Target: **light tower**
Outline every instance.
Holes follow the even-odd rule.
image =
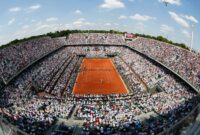
[[[191,27],[191,36],[190,47],[190,51],[192,51],[193,43],[194,36],[195,24],[196,23],[192,22]]]

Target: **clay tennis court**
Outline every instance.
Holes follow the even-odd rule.
[[[78,74],[73,90],[73,94],[117,94],[128,93],[128,90],[126,86],[115,67],[111,59],[91,59],[88,58],[84,59],[81,65],[80,71]]]

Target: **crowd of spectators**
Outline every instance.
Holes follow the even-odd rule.
[[[124,45],[125,43],[124,36],[122,34],[118,34],[102,33],[76,33],[74,34],[70,34],[67,39],[67,43],[68,45],[85,44],[103,44],[120,45]]]
[[[21,100],[22,101],[15,104],[15,105],[9,108],[4,109],[4,113],[10,122],[15,125],[20,129],[23,131],[32,135],[43,135],[58,118],[62,118],[65,119],[69,118],[70,115],[75,105],[73,102],[65,102],[53,99],[47,98],[49,99],[41,99],[37,97],[34,96],[34,97],[27,101]]]
[[[126,65],[122,59],[118,57],[115,57],[114,61],[116,66],[117,66],[117,68],[123,78],[129,85],[128,84],[129,88],[133,91],[132,92],[136,93],[139,92],[143,92],[145,91],[145,87],[140,81],[135,74],[131,71],[130,67]]]
[[[156,40],[139,37],[132,41],[128,41],[127,44],[132,47],[144,53],[149,56],[150,56],[159,61],[180,75],[185,79],[195,86],[198,89],[200,89],[200,56],[185,49],[183,49],[179,47],[162,42]]]
[[[60,44],[60,42],[57,43],[56,41],[60,41],[59,40],[55,40],[55,41],[51,38],[49,37],[43,37],[41,38],[33,39],[29,41],[24,42],[4,48],[0,50],[0,75],[2,79],[6,82],[11,78],[19,71],[34,61],[38,59],[48,53],[54,50],[63,45],[64,44]]]
[[[57,91],[61,90],[60,86],[64,86],[66,80],[64,81],[62,80],[64,75],[66,79],[70,79],[68,74],[74,69],[75,63],[81,62],[81,58],[76,57],[72,54],[66,49],[62,49],[46,58],[30,68],[26,70],[13,82],[9,85],[5,87],[1,96],[2,99],[1,106],[4,105],[4,114],[8,119],[10,121],[20,129],[30,134],[44,134],[56,120],[56,118],[68,118],[71,112],[74,107],[74,103],[71,101],[65,101],[61,100],[61,94]],[[42,90],[48,85],[52,83],[51,78],[54,78],[56,74],[60,71],[64,64],[66,65],[63,73],[60,75],[56,84],[52,90],[52,94],[46,95],[42,98],[38,97],[37,95],[33,96],[33,92],[31,87],[27,86],[35,84]],[[67,87],[71,87],[72,83],[65,86]],[[72,61],[66,61],[70,59]],[[46,93],[48,91],[45,89]],[[50,83],[47,82],[51,81]]]
[[[3,89],[3,94],[0,95],[0,105],[5,104],[1,112],[10,121],[20,129],[30,134],[42,135],[55,123],[58,118],[68,119],[76,107],[75,118],[79,120],[84,120],[82,134],[156,134],[165,130],[173,125],[185,116],[196,106],[199,101],[198,94],[194,92],[183,82],[175,77],[168,71],[128,48],[116,46],[76,46],[72,47],[70,46],[57,51],[41,60],[37,63],[26,70],[21,74],[12,82]],[[112,60],[130,90],[128,94],[96,95],[73,95],[72,91],[80,65],[83,59],[82,54],[84,54],[88,57],[107,57],[108,54],[118,54]],[[66,41],[62,38],[61,40],[57,38],[54,42],[65,44],[108,44],[125,44],[122,35],[102,34],[74,34],[70,35]],[[40,51],[37,52],[37,46],[28,57],[28,51],[19,50],[18,46],[13,46],[14,50],[18,50],[20,55],[25,55],[26,59],[26,65],[44,54],[53,50],[56,46],[49,47],[48,37],[44,41],[39,38],[33,46],[42,45],[44,52]],[[15,52],[12,57],[1,54],[5,50],[1,50],[0,55],[4,57],[1,63],[1,73],[5,75],[14,75],[14,72],[10,72],[11,68],[15,71],[19,70],[21,63],[15,63],[16,67],[8,66],[8,70],[5,69],[5,63],[13,64],[15,54],[16,54],[16,61],[21,59]],[[179,52],[181,56],[176,56],[174,60],[168,55],[172,55],[171,51],[167,56],[171,65],[182,59],[183,54]],[[151,118],[145,123],[140,116],[145,115],[152,112],[158,115]],[[33,87],[49,94],[41,97],[33,94]],[[162,91],[154,93],[148,91],[155,86],[159,86]],[[133,42],[129,42],[130,46],[138,47],[137,49],[143,50]],[[146,55],[152,53],[147,46]],[[144,39],[140,38],[134,41],[140,43]],[[162,58],[162,52],[159,56],[155,54],[158,59]],[[28,41],[26,46],[31,48]],[[166,62],[165,58],[160,62]],[[46,51],[44,45],[48,46]],[[60,125],[65,129],[65,126]],[[119,40],[114,41],[115,38]],[[197,66],[194,71],[198,69]],[[38,53],[38,57],[35,56]],[[41,45],[40,40],[43,44]],[[164,52],[164,50],[159,50]]]
[[[156,65],[139,55],[133,52],[128,49],[122,49],[120,55],[114,58],[115,64],[118,65],[118,70],[123,76],[127,76],[134,75],[128,67],[126,66],[125,62],[129,64],[133,69],[143,80],[147,85],[149,89],[153,86],[159,85],[164,91],[152,94],[150,93],[144,93],[144,89],[132,88],[133,92],[137,93],[136,96],[132,96],[125,100],[114,100],[114,98],[109,100],[111,102],[95,101],[81,101],[76,115],[78,119],[84,119],[85,121],[83,127],[83,134],[95,133],[104,134],[126,133],[147,134],[156,134],[167,129],[189,113],[197,104],[199,99],[195,93],[191,92],[189,88],[183,83],[178,80],[162,68]],[[162,119],[155,118],[147,124],[145,124],[136,116],[150,112],[156,112]],[[136,78],[132,77],[131,76],[132,80],[128,79],[128,84],[135,84],[134,87],[138,84],[143,85],[138,80],[136,84]]]

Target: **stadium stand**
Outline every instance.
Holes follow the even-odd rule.
[[[2,77],[2,81],[7,82],[1,92],[0,101],[1,109],[0,114],[8,121],[23,133],[40,135],[45,134],[69,134],[76,133],[85,135],[90,134],[156,134],[166,132],[175,125],[190,114],[197,106],[199,102],[199,92],[194,90],[199,89],[199,84],[200,80],[198,71],[200,70],[199,56],[179,48],[157,41],[138,37],[132,41],[125,42],[124,36],[120,34],[100,33],[77,33],[75,34],[70,34],[67,39],[65,37],[55,38],[45,37],[29,41],[6,48],[0,50],[1,61],[0,70],[0,74]],[[111,59],[125,82],[129,90],[129,94],[120,94],[114,93],[110,95],[73,95],[72,90],[79,72],[79,68],[84,58],[106,58],[111,54],[115,54]],[[9,82],[9,80],[19,72],[26,66],[29,66],[19,74],[18,74],[14,80]],[[79,131],[73,123],[77,121],[82,123]],[[61,119],[70,123],[62,123],[55,127],[56,123]],[[160,90],[153,93],[149,90],[158,86]],[[194,87],[184,81],[181,77],[188,80]],[[172,71],[178,72],[180,78],[175,75]],[[158,61],[170,68],[169,69],[162,66]],[[134,48],[145,54],[143,55],[134,50]],[[145,57],[145,55],[150,56],[156,60]],[[35,60],[35,64],[30,64]]]
[[[35,39],[14,45],[10,47],[1,49],[0,54],[1,59],[0,64],[1,62],[0,71],[0,75],[4,82],[6,82],[15,75],[15,73],[19,71],[35,60],[36,60],[56,49],[57,48],[62,45],[61,42],[55,42],[61,40],[53,40],[49,37],[41,37],[43,38]]]
[[[200,74],[199,70],[200,66],[200,59],[199,55],[192,53],[187,50],[180,48],[174,46],[169,44],[157,41],[152,39],[148,39],[140,37],[136,39],[136,40],[128,42],[128,45],[137,49],[150,56],[159,61],[173,70],[179,74],[184,78],[190,82],[198,89],[200,89],[200,79],[199,74]]]

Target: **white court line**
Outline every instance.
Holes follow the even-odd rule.
[[[75,87],[77,87],[77,83],[79,83],[78,80],[81,74],[82,66],[85,60],[86,59],[83,59],[81,64],[79,72],[76,78],[75,85],[74,84],[72,92],[74,95]]]
[[[111,84],[111,78],[112,80],[110,73],[109,69],[108,68],[108,73],[105,75],[109,76],[107,77],[108,79],[108,83]]]
[[[125,83],[124,82],[124,81],[121,77],[121,76],[115,66],[111,59],[110,59],[114,69],[117,73],[117,74],[122,82],[128,94],[129,92],[129,91]]]

